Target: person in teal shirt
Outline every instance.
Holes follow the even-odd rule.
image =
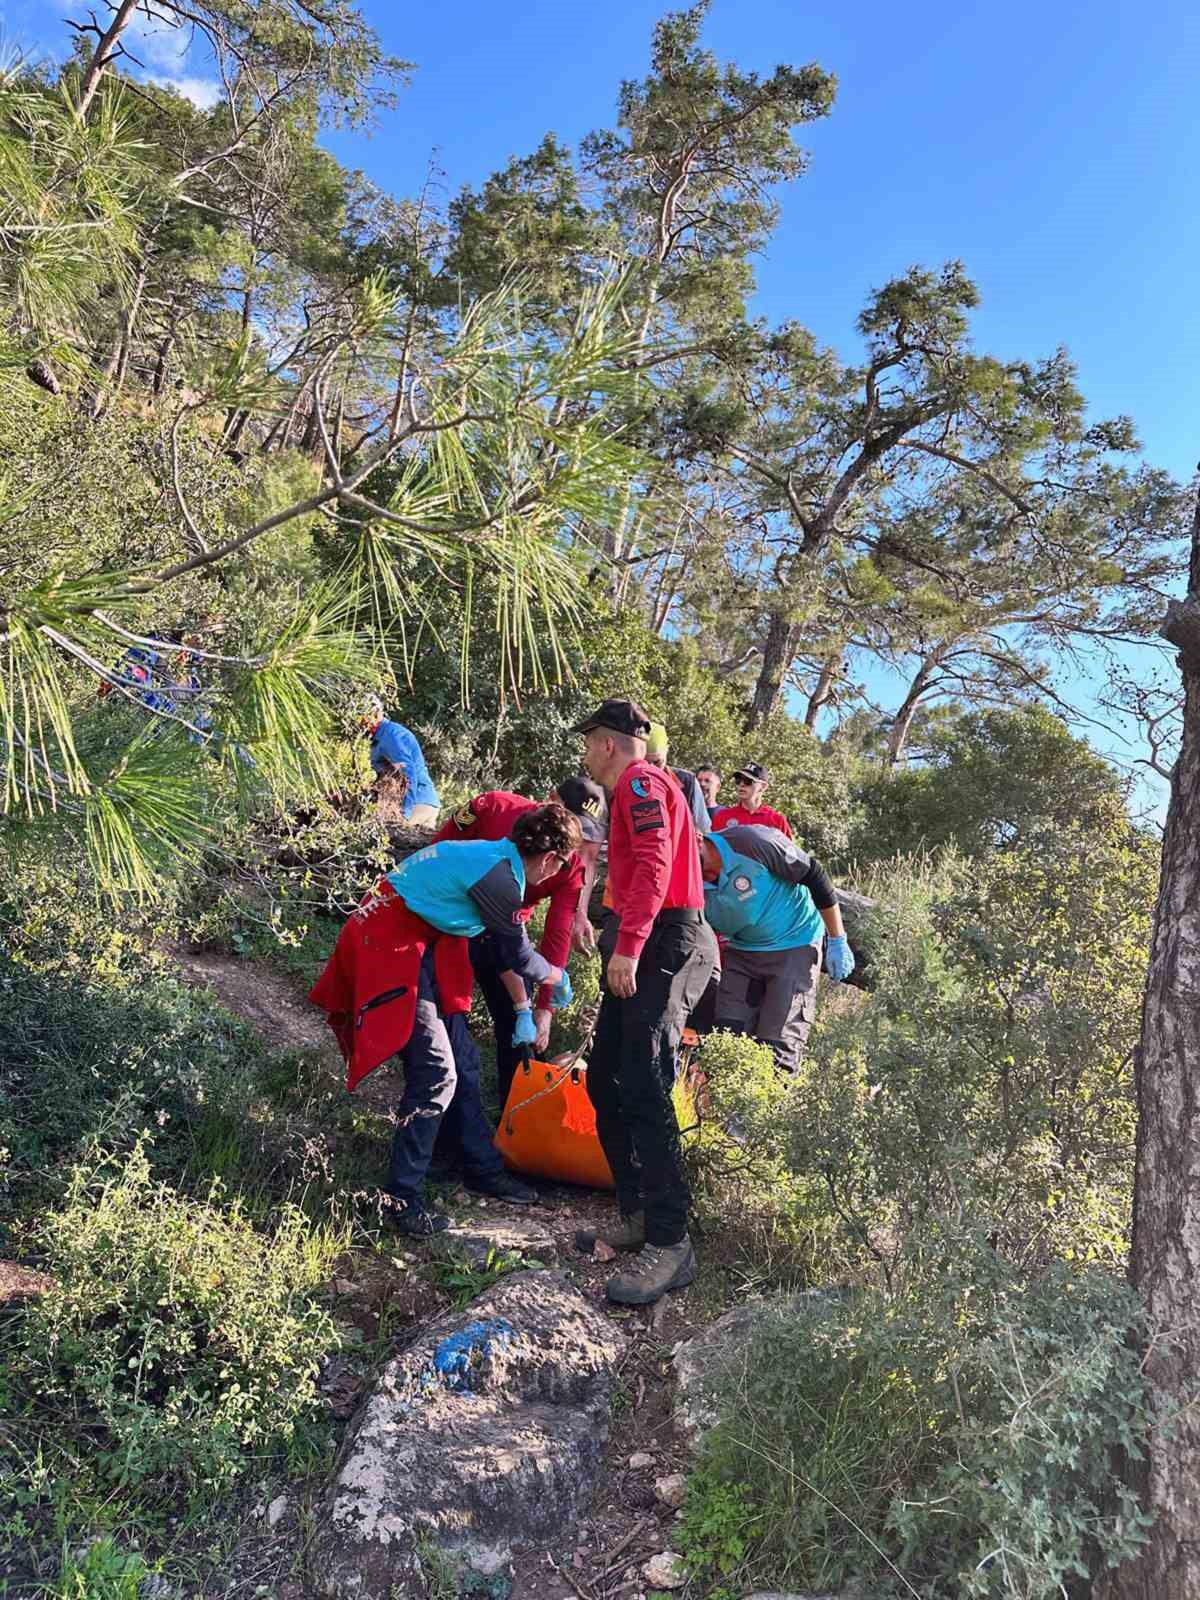
[[[572,996],[569,974],[546,961],[530,944],[522,914],[526,881],[538,881],[560,869],[580,840],[579,821],[560,804],[545,804],[518,817],[507,839],[436,843],[412,854],[386,878],[408,909],[443,934],[469,938],[488,930],[495,942],[502,979],[518,1004],[517,1037],[534,1037],[526,982],[553,984],[552,1007],[569,1005]],[[537,1198],[535,1192],[504,1171],[480,1099],[477,1053],[455,1052],[439,1001],[433,946],[421,958],[416,1013],[411,1036],[401,1051],[405,1082],[403,1099],[398,1107],[386,1187],[387,1219],[404,1233],[432,1234],[449,1227],[449,1218],[425,1205],[424,1186],[439,1128],[445,1122],[470,1188],[480,1193],[523,1205]]]
[[[817,984],[823,941],[829,975],[842,982],[855,967],[834,888],[823,866],[779,831],[762,825],[736,825],[704,835],[701,847],[706,919],[722,939],[722,965],[715,1007],[715,1026],[747,1034],[770,1045],[781,1070],[795,1071],[815,1016]]]

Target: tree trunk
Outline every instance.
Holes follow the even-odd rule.
[[[133,343],[135,327],[139,316],[147,279],[147,268],[143,265],[138,271],[131,300],[123,319],[117,359],[112,381],[112,391],[117,394],[122,389],[128,366],[130,351]]]
[[[1146,1460],[1129,1464],[1130,1480],[1155,1520],[1144,1551],[1096,1589],[1107,1600],[1194,1600],[1200,1591],[1200,1410],[1194,1405],[1200,1366],[1200,1013],[1200,499],[1194,518],[1188,599],[1170,605],[1161,633],[1178,648],[1185,695],[1182,745],[1172,780],[1135,1075],[1139,1108],[1130,1279],[1145,1303],[1152,1342],[1145,1362],[1158,1423],[1146,1445]]]
[[[170,363],[177,336],[175,326],[173,322],[164,337],[159,341],[156,351],[156,358],[152,381],[152,392],[155,398],[161,397],[166,385]]]
[[[760,670],[746,724],[746,731],[752,731],[766,721],[778,706],[781,698],[785,677],[793,662],[799,634],[798,626],[785,616],[774,613],[770,618]]]
[[[121,0],[111,23],[102,35],[81,83],[78,111],[81,121],[86,119],[106,67],[117,54],[120,38],[132,19],[139,0]]]
[[[845,659],[845,648],[839,645],[829,656],[823,664],[816,684],[807,704],[803,724],[812,731],[821,710],[831,697],[833,684],[841,670]]]
[[[954,641],[945,641],[926,656],[912,681],[908,692],[896,714],[889,732],[886,755],[886,764],[892,768],[901,760],[914,717],[920,701],[930,688],[933,674]]]

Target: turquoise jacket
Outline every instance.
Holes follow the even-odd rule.
[[[443,933],[473,938],[487,928],[515,933],[521,929],[516,915],[521,911],[526,882],[522,859],[511,839],[443,842],[427,846],[407,859],[386,877],[412,911]]]

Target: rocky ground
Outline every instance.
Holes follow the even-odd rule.
[[[610,1308],[603,1295],[612,1264],[577,1253],[575,1231],[596,1226],[612,1213],[608,1196],[547,1183],[538,1207],[520,1208],[480,1201],[461,1190],[447,1192],[446,1202],[458,1219],[452,1235],[438,1247],[483,1270],[489,1255],[514,1256],[556,1268],[598,1316],[612,1322],[622,1336],[614,1366],[607,1424],[589,1500],[572,1524],[517,1550],[501,1590],[518,1600],[604,1600],[666,1586],[645,1576],[647,1564],[671,1549],[688,1449],[672,1422],[675,1387],[671,1356],[715,1314],[712,1284],[701,1283],[644,1312]],[[428,1274],[429,1248],[405,1240],[390,1257],[348,1260],[330,1285],[338,1318],[368,1348],[394,1332],[399,1343],[446,1305],[444,1268],[435,1286]],[[206,984],[227,1007],[249,1021],[277,1048],[332,1050],[327,1030],[288,978],[224,955],[179,952],[180,963],[192,981]],[[258,1592],[267,1580],[283,1600],[301,1600],[306,1583],[294,1560],[296,1535],[309,1524],[313,1510],[282,1492],[258,1498],[219,1591],[228,1600]],[[372,1360],[355,1360],[354,1344],[326,1375],[324,1388],[340,1426],[349,1429],[373,1381]],[[383,1075],[377,1075],[376,1093],[391,1094]]]

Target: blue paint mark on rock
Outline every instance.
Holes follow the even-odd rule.
[[[494,1349],[504,1349],[514,1336],[512,1325],[503,1318],[484,1321],[472,1321],[437,1344],[433,1354],[434,1369],[446,1387],[452,1390],[470,1390],[472,1374]]]

